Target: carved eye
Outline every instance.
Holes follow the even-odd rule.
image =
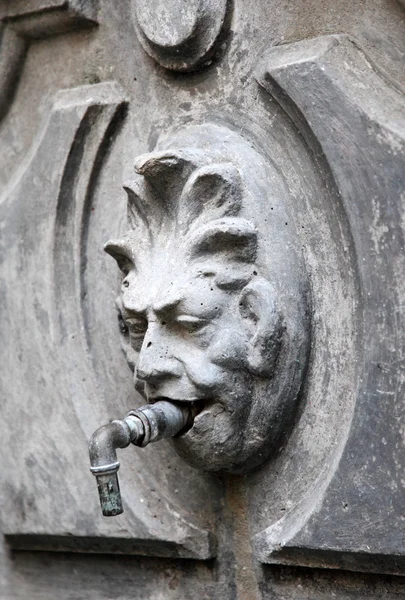
[[[125,322],[127,328],[131,336],[137,337],[144,336],[147,330],[148,326],[148,322],[146,319],[138,318],[128,318]]]
[[[121,313],[119,311],[118,316],[118,321],[120,332],[121,334],[125,336],[128,335],[128,328]]]
[[[196,333],[200,331],[207,325],[207,321],[198,317],[187,315],[180,315],[176,318],[176,322],[185,330],[189,333]]]

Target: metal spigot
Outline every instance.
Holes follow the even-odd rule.
[[[96,477],[103,516],[115,516],[122,513],[123,509],[117,473],[120,465],[117,459],[116,448],[126,448],[131,442],[137,446],[144,447],[150,443],[165,438],[172,437],[192,425],[195,414],[195,410],[192,404],[179,405],[163,400],[150,405],[143,406],[138,409],[129,412],[123,420],[115,420],[97,429],[90,440],[89,451],[91,465],[90,470]]]

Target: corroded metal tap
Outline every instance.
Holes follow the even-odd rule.
[[[89,448],[90,461],[91,465],[90,470],[96,477],[103,516],[116,516],[123,512],[122,502],[117,474],[120,464],[117,458],[116,449],[126,447],[131,443],[137,446],[144,447],[150,443],[165,438],[172,437],[191,426],[195,415],[195,407],[191,404],[177,404],[164,400],[152,404],[143,406],[138,409],[129,412],[123,420],[115,420],[99,428],[93,435],[90,441]]]

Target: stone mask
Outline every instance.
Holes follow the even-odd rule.
[[[172,441],[176,450],[189,464],[205,470],[245,472],[256,467],[276,451],[293,422],[307,360],[308,340],[308,310],[302,263],[290,222],[288,226],[284,189],[280,178],[251,147],[234,133],[211,125],[196,127],[174,139],[174,149],[156,151],[138,158],[135,163],[136,179],[127,183],[129,232],[121,239],[109,242],[104,249],[116,259],[123,274],[121,292],[117,301],[124,353],[134,373],[135,386],[148,402],[166,399],[180,403],[195,402],[199,412],[191,429]]]

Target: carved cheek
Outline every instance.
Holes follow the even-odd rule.
[[[215,339],[208,349],[208,353],[211,361],[216,364],[230,368],[237,368],[243,366],[247,363],[247,339],[243,332],[234,327],[229,326],[220,329]]]
[[[198,388],[212,391],[222,387],[223,387],[224,378],[226,378],[226,373],[224,369],[214,363],[210,358],[207,351],[200,351],[188,356],[187,359],[183,364],[185,373],[189,380]]]

